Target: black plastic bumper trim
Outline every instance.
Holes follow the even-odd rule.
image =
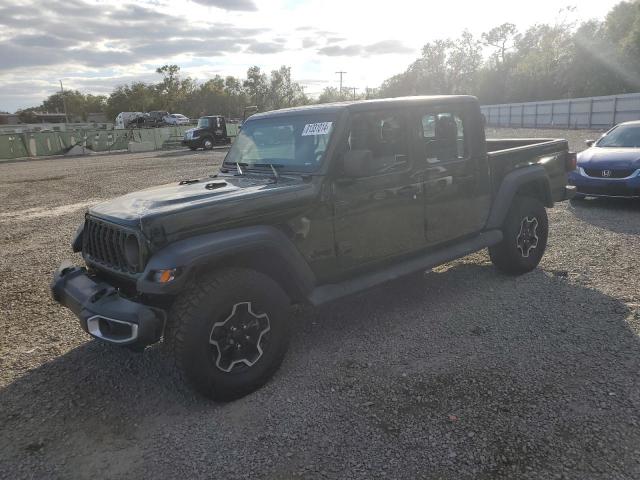
[[[102,281],[96,280],[89,275],[85,268],[77,267],[64,262],[55,273],[51,285],[51,292],[54,300],[73,311],[78,318],[81,326],[86,332],[99,339],[113,344],[146,346],[159,341],[163,333],[166,320],[166,313],[161,309],[136,302],[121,296],[116,288]],[[95,329],[88,329],[87,321],[96,317],[104,318],[107,322],[111,321],[131,325],[131,331],[136,333],[126,340],[114,337],[112,341],[107,334],[97,333]]]

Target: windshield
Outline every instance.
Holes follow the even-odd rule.
[[[640,148],[640,125],[622,125],[615,128],[598,141],[596,145],[599,147],[610,147],[633,148]]]
[[[198,121],[197,128],[208,128],[210,125],[210,119],[208,118],[200,118]]]
[[[224,164],[232,167],[237,163],[246,168],[270,166],[281,167],[286,170],[311,172],[316,170],[322,162],[333,129],[334,115],[300,115],[252,120],[245,123],[227,155]]]

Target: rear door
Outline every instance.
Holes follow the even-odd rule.
[[[428,107],[418,109],[414,124],[419,132],[416,159],[424,179],[425,217],[425,228],[428,245],[434,245],[458,239],[479,231],[484,224],[484,216],[480,212],[486,199],[478,187],[478,158],[471,147],[474,130],[469,117],[462,105],[438,108]]]
[[[417,250],[425,246],[424,229],[424,203],[421,179],[413,175],[413,161],[409,138],[410,113],[397,109],[387,109],[353,114],[349,132],[344,148],[355,150],[370,150],[372,154],[366,175],[359,178],[342,178],[337,174],[332,183],[335,235],[339,264],[343,269],[358,268]]]

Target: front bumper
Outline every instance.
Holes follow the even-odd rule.
[[[606,178],[590,177],[586,175],[583,170],[579,168],[578,170],[574,171],[569,174],[569,184],[575,186],[577,195],[586,196],[602,197],[625,198],[640,198],[640,170],[634,172],[631,176],[624,178]]]
[[[113,344],[124,345],[146,346],[159,341],[163,333],[167,315],[162,309],[142,304],[121,296],[118,289],[102,281],[92,278],[85,269],[65,263],[55,272],[51,287],[52,298],[73,311],[78,318],[81,326],[86,332],[99,339]]]

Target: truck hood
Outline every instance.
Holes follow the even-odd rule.
[[[640,168],[640,149],[630,148],[606,148],[592,147],[578,154],[578,166],[585,168],[602,168],[617,169]]]
[[[131,193],[96,205],[89,210],[90,215],[112,222],[138,228],[149,238],[161,236],[164,241],[172,241],[187,234],[204,233],[222,228],[231,224],[249,223],[257,218],[264,222],[270,221],[278,214],[291,214],[291,209],[304,208],[316,195],[316,183],[308,178],[281,175],[278,181],[269,175],[249,174],[242,176],[223,176],[168,184]]]

